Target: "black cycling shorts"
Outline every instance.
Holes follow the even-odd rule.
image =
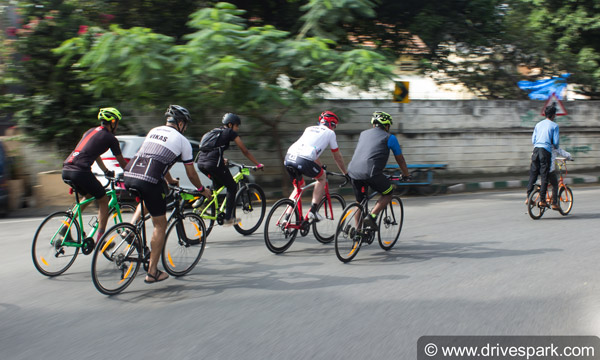
[[[63,181],[70,180],[68,181],[72,182],[75,189],[78,193],[85,196],[89,194],[93,196],[97,199],[103,198],[106,194],[106,190],[102,185],[97,179],[92,172],[79,171],[69,170],[63,170],[62,175]]]
[[[299,175],[301,174],[311,178],[316,178],[320,177],[323,173],[323,169],[315,162],[308,159],[302,158],[287,154],[284,163],[292,181],[295,180],[299,181],[303,178]],[[293,171],[287,168],[292,167],[298,171]]]
[[[351,179],[353,188],[357,202],[361,202],[368,194],[368,189],[370,185],[373,189],[383,195],[391,194],[393,191],[393,187],[389,179],[383,174],[380,174],[375,176],[370,179],[363,180],[359,180]]]
[[[132,188],[139,191],[148,211],[152,217],[162,216],[166,214],[166,206],[167,202],[166,197],[166,188],[164,180],[159,182],[160,183],[155,184],[139,179],[129,177],[125,177],[125,186],[128,190]]]

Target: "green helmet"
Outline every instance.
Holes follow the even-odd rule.
[[[116,120],[117,122],[121,120],[122,116],[120,112],[115,108],[109,107],[111,108],[101,108],[99,111],[98,115],[98,119],[104,122],[112,122]]]
[[[385,126],[386,125],[390,125],[390,127],[393,123],[392,118],[388,113],[380,111],[376,111],[375,113],[374,111],[371,121],[371,123],[375,125],[380,124]]]

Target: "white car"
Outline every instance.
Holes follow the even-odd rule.
[[[126,161],[128,161],[133,158],[141,146],[145,138],[144,136],[128,135],[117,135],[116,137],[119,141],[122,154]],[[170,174],[175,178],[179,178],[181,187],[192,189],[194,188],[186,175],[185,168],[182,162],[176,162],[170,170]],[[100,156],[107,168],[114,171],[116,175],[121,174],[123,171],[110,149]],[[94,161],[92,167],[92,171],[103,185],[108,181],[104,178],[104,173]],[[205,175],[198,171],[194,163],[194,168],[197,172],[203,185],[208,186],[212,185],[212,181],[208,179]],[[199,141],[189,140],[192,146],[194,159],[199,150]]]

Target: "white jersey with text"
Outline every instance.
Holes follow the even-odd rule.
[[[313,161],[319,158],[323,151],[329,146],[332,152],[338,151],[338,146],[335,132],[324,125],[317,125],[306,128],[303,134],[295,143],[291,145],[287,152],[288,155],[292,157],[299,157]]]
[[[173,164],[179,159],[185,164],[193,164],[193,158],[191,143],[180,133],[174,128],[167,126],[161,126],[153,129],[149,132],[140,148],[133,159],[129,162],[125,170],[125,177],[130,177],[139,179],[150,182],[155,184],[164,179],[165,175]]]

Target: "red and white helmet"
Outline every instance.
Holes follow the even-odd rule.
[[[339,120],[338,116],[334,113],[330,111],[323,111],[319,117],[319,123],[328,127],[331,129],[335,129],[337,126],[339,122]]]

